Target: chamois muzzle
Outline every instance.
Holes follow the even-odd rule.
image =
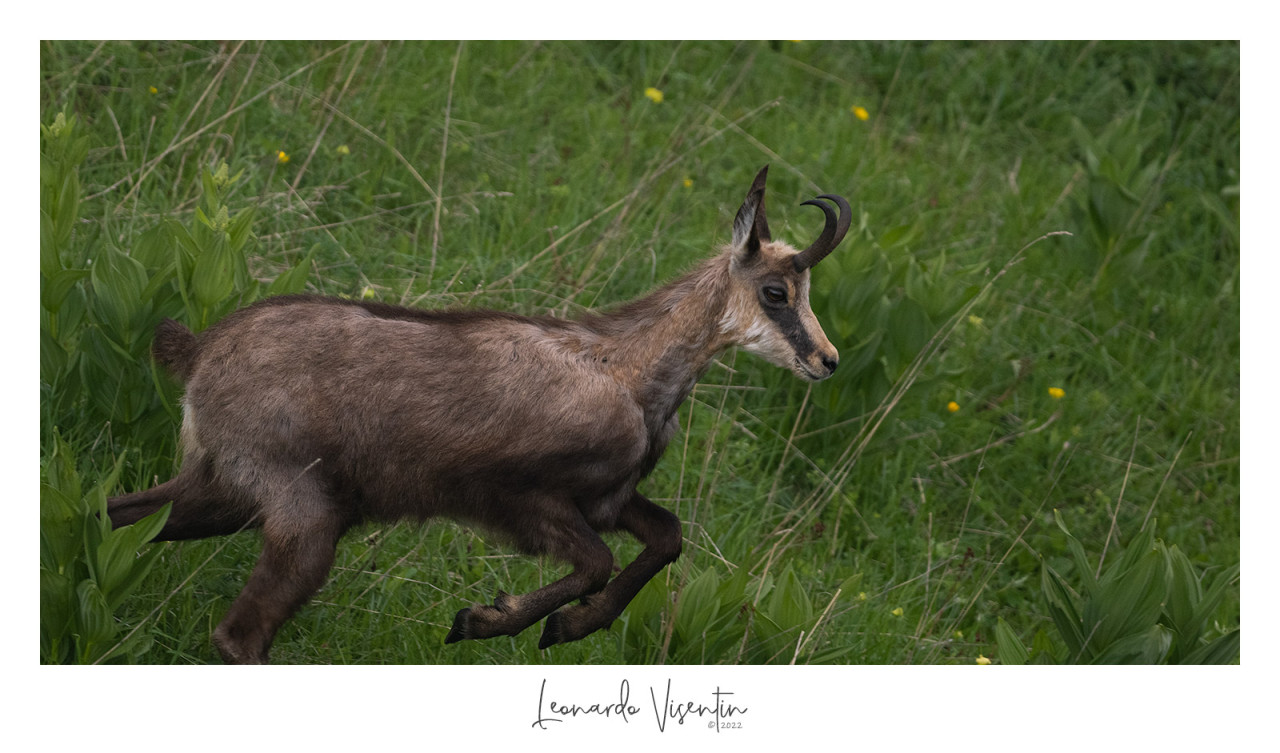
[[[842,241],[851,224],[851,208],[847,201],[839,195],[825,194],[814,199],[802,202],[802,205],[813,205],[819,207],[825,214],[825,226],[820,236],[807,248],[792,258],[796,271],[802,271],[812,267],[824,258]],[[840,210],[839,217],[829,206],[817,199],[826,199],[837,205]]]

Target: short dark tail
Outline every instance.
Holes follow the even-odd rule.
[[[152,353],[156,360],[162,364],[173,374],[184,381],[189,378],[196,359],[197,343],[195,335],[187,328],[175,320],[166,318],[157,326],[152,348]]]

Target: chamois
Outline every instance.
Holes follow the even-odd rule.
[[[243,590],[213,633],[213,642],[227,663],[265,663],[277,629],[324,584],[342,534],[360,521],[446,516],[503,535],[524,553],[550,556],[573,566],[571,574],[527,594],[498,593],[493,603],[460,609],[444,642],[515,634],[547,617],[538,648],[580,639],[611,624],[647,581],[682,553],[681,520],[640,493],[636,486],[655,466],[677,427],[677,410],[719,352],[736,345],[811,381],[825,379],[837,368],[838,354],[809,308],[810,269],[842,242],[852,215],[846,199],[828,194],[802,203],[821,207],[826,219],[821,235],[803,252],[771,238],[765,214],[766,167],[759,172],[735,217],[730,244],[688,273],[628,305],[570,320],[481,310],[428,310],[310,295],[271,297],[232,313],[197,336],[170,319],[158,326],[152,355],[184,382],[181,470],[173,479],[147,490],[109,499],[108,512],[114,526],[129,524],[173,502],[161,540],[193,539],[261,528],[262,553]],[[614,558],[599,534],[625,530],[645,545],[640,554],[613,579]]]

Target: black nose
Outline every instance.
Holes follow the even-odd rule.
[[[822,360],[823,365],[825,366],[830,373],[834,373],[838,365],[838,359],[828,357],[824,357]]]

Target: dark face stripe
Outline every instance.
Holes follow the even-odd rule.
[[[809,333],[803,325],[798,308],[792,306],[773,308],[765,305],[763,309],[768,318],[778,325],[780,331],[801,360],[807,360],[815,351],[816,347]]]

